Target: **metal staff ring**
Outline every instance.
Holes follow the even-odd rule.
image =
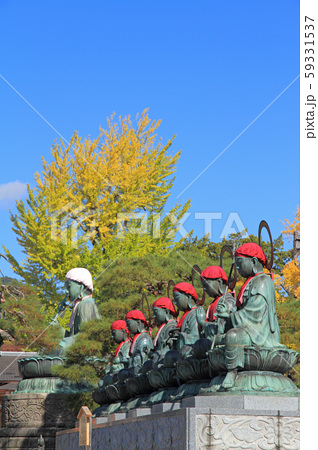
[[[194,288],[194,279],[196,274],[199,274],[200,277],[202,271],[198,265],[194,265],[192,269],[192,275],[191,273],[192,280],[192,284]],[[204,305],[205,299],[205,291],[203,291],[203,295],[201,300],[199,300],[196,302],[198,306],[200,306]]]
[[[269,226],[265,220],[262,220],[259,225],[258,234],[259,245],[262,249],[262,238],[261,233],[263,228],[266,228],[267,231],[270,239],[271,250],[271,254],[269,262],[267,258],[267,263],[265,267],[270,271],[273,265],[273,256],[274,251],[273,246],[273,242],[271,232]]]
[[[167,296],[173,303],[173,290],[170,296],[170,289],[172,286],[172,290],[175,285],[174,281],[173,280],[169,280],[167,287]],[[179,309],[175,308],[176,310],[176,317],[178,317],[179,313]]]
[[[167,297],[171,300],[173,300],[173,294],[172,292],[170,296],[170,288],[174,289],[172,288],[175,286],[175,282],[173,280],[169,280],[167,287]]]
[[[144,292],[142,295],[142,311],[146,318],[146,315],[144,309],[144,300],[145,298],[148,308],[148,319],[149,327],[151,327],[151,319],[150,308],[147,296]]]
[[[228,277],[228,288],[232,291],[235,287],[237,279],[237,274],[236,265],[233,261]],[[223,259],[224,253],[228,252],[229,253],[232,260],[232,262],[234,257],[232,249],[229,245],[224,245],[221,250],[220,259],[220,267],[223,268]],[[234,268],[234,276],[232,281],[230,281],[230,278],[232,274],[233,268],[232,270],[232,265]]]

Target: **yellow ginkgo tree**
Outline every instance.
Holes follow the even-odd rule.
[[[35,175],[35,188],[28,187],[28,198],[16,202],[17,213],[11,213],[13,229],[26,257],[20,264],[5,247],[6,256],[14,270],[25,282],[38,287],[42,295],[53,303],[60,299],[59,286],[68,270],[73,267],[85,267],[90,270],[94,279],[98,278],[101,272],[118,257],[124,255],[141,256],[148,253],[166,253],[176,246],[175,239],[180,221],[190,206],[190,200],[183,204],[177,204],[168,212],[164,210],[174,181],[176,168],[181,152],[174,154],[169,153],[173,138],[164,146],[156,134],[161,121],[151,121],[146,110],[138,117],[134,126],[130,117],[119,118],[117,124],[112,116],[107,121],[107,129],[100,129],[97,139],[81,138],[76,131],[68,144],[62,141],[52,146],[52,162],[43,161],[43,172]]]
[[[292,255],[292,259],[288,262],[284,266],[280,275],[276,277],[276,283],[277,288],[281,287],[291,297],[298,299],[300,298],[300,263],[294,251],[291,251]],[[287,237],[289,241],[293,238],[295,240],[296,236],[300,241],[300,210],[298,206],[296,211],[294,221],[285,220],[283,223],[285,228],[281,233]],[[280,300],[283,301],[285,297],[280,297]]]

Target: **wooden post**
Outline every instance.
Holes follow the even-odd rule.
[[[82,406],[78,414],[77,418],[79,421],[79,446],[84,446],[85,444],[85,450],[90,450],[91,448],[92,425],[92,414],[88,407],[84,406]]]

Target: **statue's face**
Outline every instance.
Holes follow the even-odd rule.
[[[252,259],[247,257],[236,257],[235,259],[236,267],[241,276],[242,276],[245,278],[246,278],[253,275],[253,268]]]
[[[126,336],[124,330],[112,330],[112,337],[114,341],[118,344],[119,344],[125,340]]]
[[[130,333],[134,335],[138,333],[138,323],[137,321],[132,319],[133,320],[126,320],[127,327]]]
[[[217,279],[206,279],[202,278],[201,281],[202,286],[207,295],[211,297],[217,297],[219,294],[220,296],[219,289],[219,280]]]
[[[83,285],[80,284],[75,281],[67,279],[66,278],[65,287],[69,295],[69,298],[70,302],[74,302],[78,299],[81,298],[81,294],[83,289]]]
[[[178,309],[182,311],[185,311],[189,309],[189,302],[188,298],[185,294],[180,292],[174,291],[173,294],[174,301]]]
[[[166,322],[166,313],[165,309],[160,308],[156,307],[152,307],[154,320],[157,325],[161,325]]]

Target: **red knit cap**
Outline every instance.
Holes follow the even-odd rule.
[[[226,282],[228,281],[228,278],[224,270],[219,266],[209,266],[201,272],[201,278],[210,279],[218,279],[220,278]]]
[[[164,308],[170,310],[172,314],[176,317],[178,315],[172,302],[170,298],[166,297],[161,297],[154,302],[152,306],[155,307],[160,308]]]
[[[129,330],[127,329],[127,325],[125,321],[123,320],[115,320],[111,325],[111,330],[125,330],[129,335]]]
[[[126,321],[129,320],[140,320],[146,324],[148,325],[148,322],[147,322],[145,317],[143,313],[139,310],[132,310],[126,314]]]
[[[241,246],[235,251],[235,256],[238,257],[256,257],[262,264],[264,267],[267,263],[267,259],[262,249],[258,244],[254,243],[246,243]]]
[[[197,294],[193,286],[189,283],[185,282],[181,282],[173,287],[173,291],[189,294],[190,294],[197,302],[198,298]]]

